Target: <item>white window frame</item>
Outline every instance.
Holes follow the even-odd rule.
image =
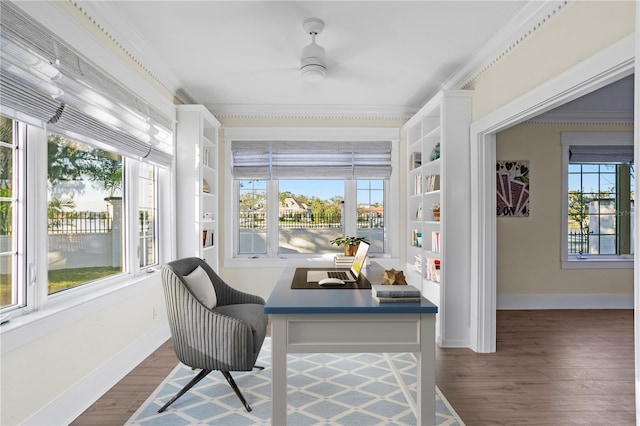
[[[592,255],[568,254],[568,243],[567,239],[568,231],[568,169],[570,157],[569,149],[571,145],[633,145],[633,132],[563,132],[561,136],[562,154],[562,170],[561,213],[562,217],[561,222],[561,257],[562,269],[634,269],[634,255]]]
[[[26,186],[23,203],[26,211],[19,232],[26,233],[23,246],[19,248],[19,274],[26,284],[26,305],[2,308],[2,314],[10,313],[11,321],[1,327],[3,333],[25,325],[42,318],[80,305],[118,290],[134,285],[149,273],[158,271],[161,263],[174,256],[166,245],[161,245],[161,235],[173,233],[170,220],[163,219],[173,207],[173,196],[159,188],[172,186],[172,169],[159,167],[156,176],[157,193],[156,206],[158,212],[156,242],[158,249],[157,263],[143,268],[139,266],[137,242],[138,238],[138,161],[123,156],[123,189],[124,201],[123,224],[125,228],[123,238],[123,252],[124,272],[87,284],[49,295],[48,284],[47,176],[47,148],[47,131],[34,120],[21,121],[19,127],[26,130],[28,140],[23,155],[24,162],[19,166],[27,170],[21,177],[25,180],[18,184]]]
[[[244,140],[253,141],[353,141],[362,142],[386,140],[391,141],[392,146],[391,157],[392,173],[385,185],[385,206],[400,205],[399,191],[390,191],[389,188],[399,188],[399,148],[400,130],[396,128],[300,128],[296,127],[242,128],[225,128],[224,138],[225,150],[225,159],[224,180],[229,183],[224,185],[225,215],[225,241],[230,242],[224,245],[224,267],[284,267],[289,259],[323,258],[323,254],[297,254],[277,255],[278,229],[277,223],[278,189],[278,181],[267,181],[267,256],[236,256],[238,240],[237,235],[238,201],[237,203],[238,185],[232,174],[232,161],[231,142]],[[377,256],[388,258],[399,258],[399,209],[387,208],[385,216],[385,253]],[[354,181],[345,185],[345,212],[352,207],[355,213],[356,186]],[[356,233],[356,218],[345,215],[345,233]],[[390,224],[397,224],[398,230],[389,229]],[[270,215],[269,209],[275,209]]]

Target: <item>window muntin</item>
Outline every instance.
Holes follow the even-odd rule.
[[[17,180],[16,175],[18,168],[18,157],[17,152],[19,142],[17,136],[17,123],[5,116],[0,116],[0,309],[15,306],[22,303],[20,295],[22,293],[17,278],[17,261],[18,251],[23,249],[16,224],[17,216],[19,212]]]
[[[385,253],[384,219],[385,215],[385,206],[384,202],[385,198],[385,180],[358,180],[357,183],[357,236],[366,238],[371,243],[370,253]]]
[[[157,218],[158,214],[157,203],[157,167],[151,165],[146,163],[139,163],[138,190],[138,250],[139,266],[142,268],[158,264],[158,225]]]
[[[48,227],[48,291],[49,295],[120,273],[124,271],[124,230],[123,166],[121,156],[54,133],[48,132],[47,137],[48,167],[48,203],[47,207]]]
[[[612,255],[616,256],[633,254],[633,243],[634,165],[617,164],[569,163],[568,168],[568,254],[583,256]]]

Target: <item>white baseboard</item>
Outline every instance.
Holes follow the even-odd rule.
[[[634,305],[634,298],[633,294],[541,294],[537,295],[497,295],[497,310],[564,309],[633,309]]]
[[[167,322],[136,341],[107,362],[100,366],[89,375],[52,401],[36,413],[24,421],[23,425],[69,424],[81,414],[154,351],[170,338],[170,330]]]

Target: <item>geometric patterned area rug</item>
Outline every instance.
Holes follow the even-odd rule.
[[[417,421],[414,413],[416,394],[416,364],[414,356],[406,353],[390,354],[310,354],[288,354],[288,406],[287,423],[291,425],[415,425]],[[264,366],[264,370],[255,369],[251,372],[231,372],[252,410],[248,413],[222,375],[215,370],[171,405],[164,413],[158,414],[157,410],[182,388],[197,373],[180,363],[125,424],[150,426],[159,425],[271,425],[271,341],[266,338],[256,364]],[[463,425],[462,421],[436,387],[436,423],[441,426]]]

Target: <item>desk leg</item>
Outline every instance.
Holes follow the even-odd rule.
[[[283,315],[272,315],[271,329],[272,343],[271,351],[272,355],[272,425],[286,425],[287,415],[287,357],[286,342],[287,336],[286,323],[286,317]]]
[[[430,426],[435,425],[435,321],[435,314],[421,314],[420,337],[421,352],[417,354],[417,374],[418,378],[417,399],[417,424]]]

